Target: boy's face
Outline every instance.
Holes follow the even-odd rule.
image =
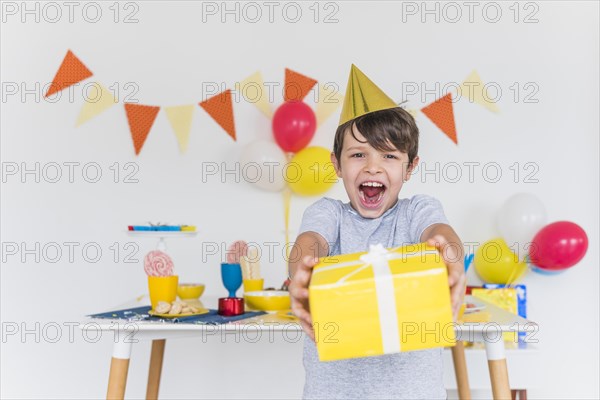
[[[345,133],[340,159],[336,159],[334,153],[331,154],[331,160],[336,170],[337,176],[343,179],[344,185],[352,206],[360,215],[366,218],[377,218],[381,216],[397,202],[399,193],[404,182],[408,180],[413,169],[418,164],[418,156],[414,159],[412,168],[408,168],[408,155],[394,148],[394,150],[381,152],[372,147],[353,124],[352,128],[357,141],[349,131]]]

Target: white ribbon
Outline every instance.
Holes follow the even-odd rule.
[[[398,320],[395,297],[395,293],[393,275],[389,265],[391,254],[381,244],[371,245],[368,253],[361,256],[360,260],[373,266],[374,278],[382,339],[383,349],[384,353],[392,353],[400,351],[400,336],[398,326]]]

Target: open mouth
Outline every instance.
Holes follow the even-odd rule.
[[[367,181],[359,185],[359,196],[362,203],[364,207],[369,208],[377,208],[380,204],[386,189],[385,185],[379,182],[373,181]]]

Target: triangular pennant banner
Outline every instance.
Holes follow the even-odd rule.
[[[77,127],[98,115],[109,108],[115,105],[117,101],[113,96],[111,92],[98,82],[95,82],[94,85],[96,89],[94,97],[91,96],[92,91],[88,90],[87,92],[90,97],[85,99],[85,102],[79,114],[76,124]]]
[[[319,94],[318,101],[316,105],[315,113],[317,121],[317,126],[321,126],[321,125],[327,118],[333,114],[342,103],[344,98],[342,94],[337,91],[335,85],[330,88],[326,88],[325,85],[319,85]]]
[[[189,141],[193,112],[196,105],[185,105],[183,106],[166,107],[165,109],[168,119],[178,141],[181,153],[184,153],[187,149]]]
[[[233,109],[231,95],[231,90],[227,88],[227,90],[204,101],[198,104],[233,138],[234,142],[236,139],[235,125],[233,113]]]
[[[269,104],[268,94],[265,88],[264,81],[261,72],[256,72],[238,84],[240,85],[238,90],[247,101],[253,103],[263,114],[269,118],[272,118],[273,114],[270,102]]]
[[[479,104],[483,106],[492,112],[499,112],[497,105],[492,101],[485,86],[476,70],[473,70],[471,74],[467,77],[460,87],[461,94],[469,99],[469,101]]]
[[[417,118],[419,111],[418,109],[407,109],[406,111],[415,119]]]
[[[44,97],[48,97],[72,85],[88,78],[94,75],[69,49],[47,92]]]
[[[420,110],[424,114],[457,145],[457,136],[453,112],[452,97],[450,92],[448,94],[425,107]]]
[[[317,82],[317,81],[313,79],[286,68],[285,71],[284,97],[284,101],[299,101],[303,100],[308,93]]]
[[[145,142],[150,130],[159,111],[160,107],[140,105],[137,104],[125,103],[125,108],[136,155],[139,154]]]

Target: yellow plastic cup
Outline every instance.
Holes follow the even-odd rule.
[[[263,290],[264,280],[263,278],[259,279],[247,279],[243,280],[244,293],[245,292],[256,291],[261,291]]]
[[[155,276],[148,276],[148,282],[149,292],[152,308],[155,309],[159,301],[170,302],[175,301],[177,295],[178,281],[178,276],[176,275],[163,277]]]

